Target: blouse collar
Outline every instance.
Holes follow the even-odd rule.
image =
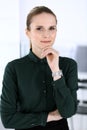
[[[41,59],[35,55],[32,51],[32,49],[30,49],[29,56],[29,58],[35,62],[39,62],[46,63],[47,62],[46,58]]]

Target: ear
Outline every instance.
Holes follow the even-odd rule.
[[[30,37],[30,31],[27,29],[25,29],[25,34],[26,34],[29,39]]]

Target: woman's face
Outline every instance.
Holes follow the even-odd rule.
[[[38,49],[36,48],[40,49],[43,49],[47,47],[51,47],[53,44],[56,36],[57,28],[55,16],[51,15],[53,14],[46,13],[42,13],[38,15],[37,15],[32,18],[30,26],[30,30],[27,30],[27,35],[29,38],[32,44],[32,49]]]

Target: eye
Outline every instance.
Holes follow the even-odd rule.
[[[50,30],[56,30],[56,27],[53,27],[53,26],[48,29]]]
[[[41,31],[42,31],[42,27],[37,27],[36,30]]]
[[[35,29],[37,30],[41,30],[41,28],[39,27],[37,28]]]

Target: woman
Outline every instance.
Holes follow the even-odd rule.
[[[59,56],[59,52],[52,47],[55,41],[56,36],[57,32],[57,19],[55,14],[48,8],[44,6],[39,6],[34,8],[33,8],[29,14],[28,14],[26,23],[27,27],[26,30],[26,34],[30,41],[31,46],[29,54],[19,59],[16,59],[8,63],[5,69],[3,80],[3,85],[1,99],[1,119],[3,124],[5,128],[12,128],[16,130],[23,130],[44,129],[49,128],[52,130],[69,130],[67,119],[76,113],[77,105],[77,92],[76,94],[77,88],[77,65],[75,61],[73,59]]]

